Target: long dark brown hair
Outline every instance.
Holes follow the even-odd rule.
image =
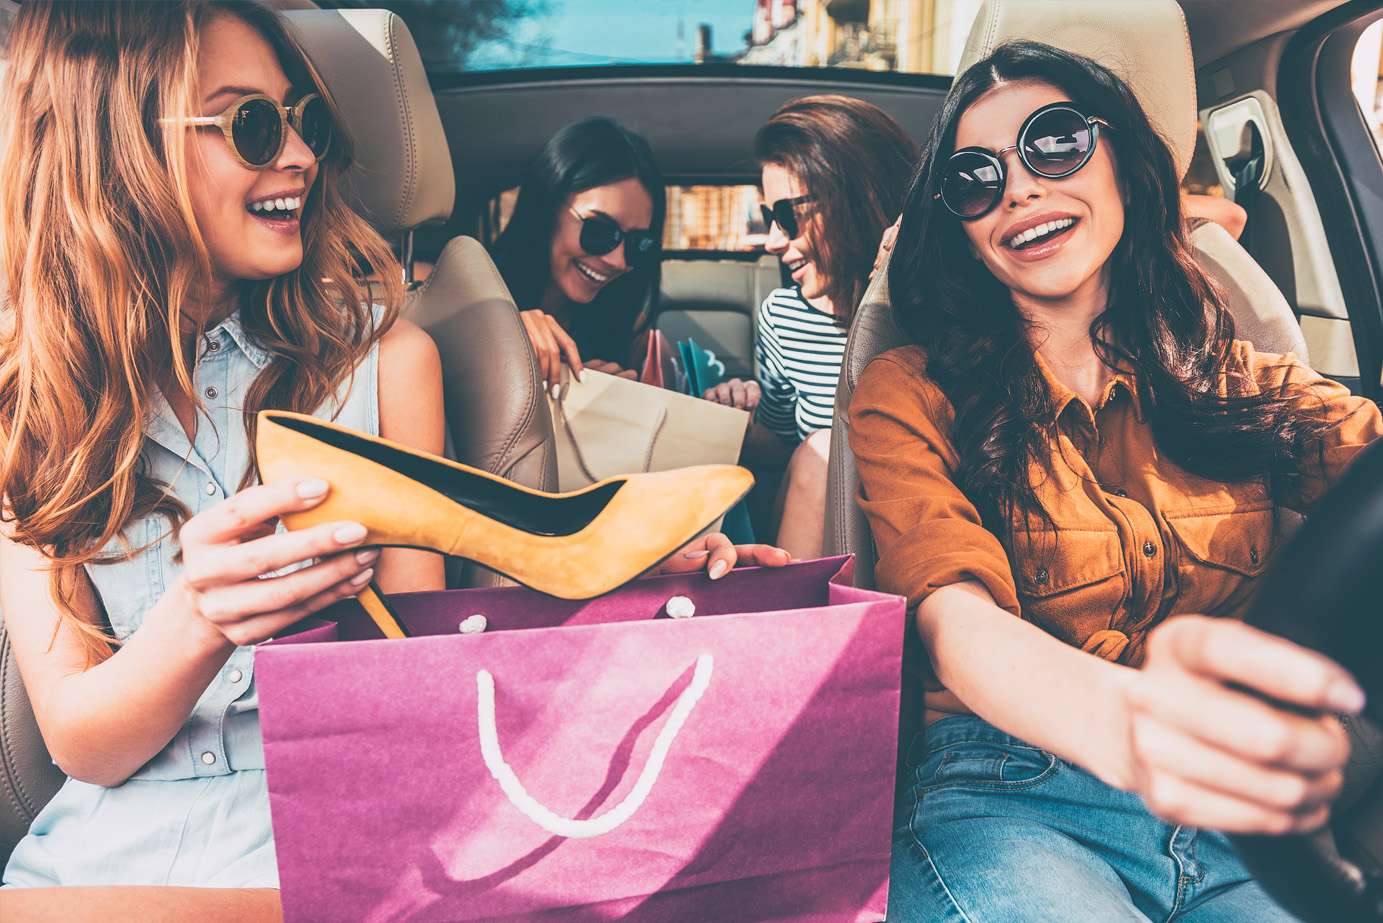
[[[1004,82],[1033,79],[1059,87],[1082,112],[1103,117],[1112,126],[1099,140],[1111,144],[1125,207],[1125,230],[1109,259],[1109,303],[1089,329],[1096,351],[1107,365],[1136,372],[1140,399],[1160,453],[1193,474],[1225,483],[1265,479],[1277,498],[1290,488],[1320,445],[1325,423],[1284,394],[1222,394],[1220,383],[1230,357],[1235,326],[1221,298],[1194,261],[1183,227],[1176,170],[1167,142],[1155,132],[1139,102],[1120,78],[1094,61],[1040,43],[1016,42],[1003,45],[958,77],[935,122],[909,196],[888,276],[893,307],[901,324],[927,356],[927,372],[955,408],[953,440],[960,458],[956,479],[992,532],[1011,539],[1014,520],[1028,521],[1028,513],[1050,522],[1037,500],[1029,469],[1053,437],[1052,402],[1027,335],[1028,326],[1008,291],[973,254],[960,222],[934,199],[962,115],[980,95]]]
[[[666,213],[665,185],[647,140],[607,117],[591,117],[563,128],[552,137],[527,168],[510,221],[490,249],[496,264],[520,309],[537,308],[551,279],[551,246],[558,222],[567,218],[568,198],[574,193],[631,178],[637,179],[651,198],[653,207],[650,231],[661,244]],[[631,362],[631,344],[656,311],[660,282],[660,260],[650,260],[609,283],[590,304],[577,306],[570,312],[570,330],[583,358],[599,358],[625,365]]]
[[[902,207],[909,177],[917,158],[917,146],[904,130],[885,111],[863,100],[840,95],[815,95],[794,100],[780,107],[755,136],[755,157],[760,165],[775,164],[791,172],[814,199],[811,207],[819,217],[820,234],[807,234],[816,261],[826,278],[826,293],[840,322],[847,324],[864,293],[883,232],[896,220]]]

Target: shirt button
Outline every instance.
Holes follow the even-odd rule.
[[[209,351],[214,352],[219,352],[221,348],[221,344],[219,340],[213,340],[209,342],[208,347]]]
[[[209,399],[215,399],[219,393],[215,387],[207,387],[204,392],[205,396]]]
[[[1049,573],[1047,569],[1043,568],[1037,570],[1034,576],[1034,579],[1037,584],[1041,586],[1047,584],[1049,580]]]
[[[234,669],[228,674],[228,678],[231,683],[238,683],[243,679],[244,675],[242,671],[238,669]]]
[[[201,754],[200,758],[202,763],[208,765],[213,765],[216,761],[216,754],[210,751],[206,751]]]
[[[1152,557],[1156,555],[1157,549],[1156,545],[1151,541],[1147,541],[1142,545],[1142,550],[1145,556]]]
[[[213,482],[208,482],[205,486],[205,493],[209,496],[215,496],[218,490],[217,486]]]

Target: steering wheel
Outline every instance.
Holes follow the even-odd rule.
[[[1328,655],[1349,670],[1362,686],[1368,698],[1364,720],[1383,724],[1383,441],[1365,449],[1272,562],[1246,617],[1248,623]],[[1343,921],[1383,921],[1383,867],[1363,868],[1337,854],[1316,837],[1298,836],[1238,836],[1233,838],[1244,862],[1263,885],[1285,908],[1312,923]],[[1378,768],[1361,764],[1357,747],[1350,770],[1379,776]],[[1383,786],[1374,786],[1370,798],[1383,798]]]

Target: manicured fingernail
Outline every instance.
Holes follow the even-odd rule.
[[[579,383],[584,383],[584,378],[585,370],[584,368],[576,372],[576,378]]]
[[[1328,688],[1326,699],[1329,706],[1337,712],[1353,715],[1361,712],[1366,702],[1365,694],[1354,682],[1346,680],[1337,680]]]
[[[325,495],[329,489],[329,485],[323,480],[314,478],[302,480],[296,484],[296,492],[301,499],[314,499]]]
[[[377,548],[361,550],[355,554],[355,558],[358,563],[362,565],[370,564],[378,558],[380,552]]]
[[[354,587],[362,587],[369,583],[374,574],[374,568],[369,568],[354,577],[350,581],[350,585]]]
[[[353,544],[363,540],[367,532],[366,527],[358,523],[347,523],[337,528],[333,533],[334,540],[340,544],[345,545]]]
[[[693,560],[706,557],[710,554],[709,550],[699,550],[687,552],[684,555],[684,559]]]
[[[721,559],[710,566],[709,573],[709,577],[713,580],[718,579],[726,573],[729,569],[729,563]]]

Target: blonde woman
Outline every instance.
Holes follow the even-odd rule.
[[[251,646],[374,580],[387,592],[443,588],[442,561],[425,551],[361,549],[365,528],[351,521],[277,534],[277,517],[321,503],[329,486],[317,480],[269,487],[252,485],[253,414],[264,407],[312,413],[437,454],[444,445],[440,362],[428,335],[397,317],[401,294],[396,273],[382,273],[371,288],[353,274],[356,253],[376,268],[392,261],[388,247],[341,199],[338,181],[350,157],[324,89],[274,14],[252,3],[25,3],[11,33],[0,156],[0,298],[0,491],[5,499],[0,546],[0,608],[45,741],[69,780],[36,820],[5,868],[0,918],[146,917],[155,908],[167,918],[257,919],[278,914],[277,881],[260,738]],[[694,542],[662,569],[722,574],[736,563],[783,564],[787,553],[762,546],[736,548],[718,534]]]
[[[13,853],[3,877],[6,886],[177,885],[239,889],[277,888],[250,646],[375,579],[392,592],[443,587],[442,560],[422,551],[356,549],[366,532],[358,523],[338,522],[295,533],[275,533],[278,515],[318,504],[329,488],[322,481],[252,487],[252,415],[265,406],[315,413],[437,454],[443,443],[439,357],[427,334],[397,317],[401,294],[393,273],[368,290],[352,273],[354,251],[374,266],[390,262],[388,246],[342,201],[338,182],[349,155],[324,90],[275,15],[248,3],[26,3],[14,23],[6,81],[0,190],[5,325],[0,333],[0,486],[6,498],[0,554],[0,602],[21,673],[51,755],[70,778]],[[277,907],[273,890],[176,892],[179,909],[220,907],[245,918]],[[118,898],[99,889],[48,896],[49,917]],[[6,894],[0,917],[34,906],[34,894]]]

